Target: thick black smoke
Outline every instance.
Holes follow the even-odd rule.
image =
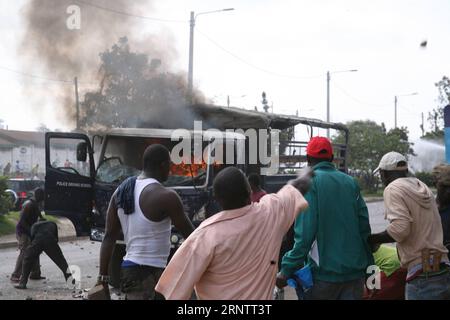
[[[170,33],[150,34],[142,32],[148,21],[131,16],[115,13],[101,8],[108,8],[116,12],[131,13],[145,13],[151,16],[152,8],[152,1],[146,0],[85,0],[81,1],[71,0],[30,0],[23,9],[23,16],[26,29],[19,50],[25,70],[45,75],[53,79],[71,80],[76,76],[79,80],[80,101],[82,102],[87,94],[99,93],[103,94],[105,74],[101,67],[100,53],[107,51],[123,37],[127,37],[130,49],[147,55],[150,63],[154,59],[157,63],[157,72],[162,73],[172,72],[171,67],[177,56]],[[75,107],[74,88],[70,83],[62,84],[55,90],[46,92],[33,102],[40,104],[50,102],[59,106],[54,112],[60,112],[61,119],[73,127],[75,123]],[[80,29],[71,30],[67,24],[73,12],[68,13],[68,8],[74,5],[80,7]],[[145,105],[146,101],[142,101],[142,108],[147,108],[152,111],[141,116],[151,115],[154,119],[156,114],[163,112],[163,106]],[[181,74],[176,75],[170,73],[180,90],[185,91],[185,76]],[[171,101],[172,106],[178,105],[182,110],[187,102],[182,99],[178,101]],[[132,123],[122,122],[122,126],[139,126],[133,119]],[[82,114],[86,115],[86,110],[81,110]],[[130,108],[126,104],[122,108]],[[116,66],[120,69],[125,66]],[[164,85],[160,81],[158,85]],[[144,124],[146,119],[142,119]],[[97,120],[101,121],[100,116]]]

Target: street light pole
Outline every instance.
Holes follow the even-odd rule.
[[[231,11],[235,9],[233,8],[225,8],[227,9],[222,9],[218,10],[203,12],[196,14],[192,10],[190,13],[190,31],[189,52],[189,56],[188,79],[188,98],[190,103],[192,103],[193,91],[193,67],[194,45],[194,30],[196,19],[199,15],[219,12],[226,11]]]
[[[331,72],[327,71],[327,110],[326,121],[329,122],[330,122],[330,73]],[[330,130],[331,129],[327,128],[327,138],[330,139]]]
[[[394,100],[395,110],[394,124],[394,128],[397,128],[397,105],[398,99],[396,95]]]
[[[418,93],[417,92],[413,92],[413,93],[401,95],[396,95],[394,98],[394,113],[395,111],[394,118],[394,128],[397,128],[397,113],[398,97],[402,97],[409,96],[418,95]]]
[[[190,16],[190,32],[189,53],[189,59],[188,80],[188,89],[189,99],[191,103],[192,101],[193,81],[193,53],[194,37],[195,17],[194,13],[195,12],[191,11]]]
[[[327,71],[326,77],[327,75],[327,106],[326,121],[329,122],[330,122],[330,78],[331,80],[330,75],[332,73],[354,72],[359,71],[356,69],[350,69],[352,70],[335,71],[333,72]],[[330,139],[330,130],[331,129],[327,128],[327,138]]]

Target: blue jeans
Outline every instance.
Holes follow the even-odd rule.
[[[302,294],[304,300],[361,300],[363,296],[365,282],[364,278],[354,280],[345,282],[337,283],[315,280],[313,287]],[[300,300],[299,293],[301,292],[297,291],[297,294]]]
[[[406,285],[406,295],[405,293],[406,300],[450,300],[450,272],[447,273],[440,275],[427,278],[423,277],[418,277],[410,281]]]

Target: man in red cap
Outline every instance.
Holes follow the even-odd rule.
[[[333,163],[333,150],[330,141],[324,137],[313,137],[309,142],[307,148],[307,157],[308,165],[314,169],[314,175],[310,191],[304,196],[310,206],[305,213],[297,217],[295,224],[295,243],[292,249],[284,255],[281,266],[281,270],[277,277],[277,286],[282,287],[286,285],[286,280],[292,277],[296,271],[307,265],[311,268],[313,279],[313,286],[303,293],[298,291],[298,295],[308,299],[362,299],[367,267],[374,264],[372,253],[367,240],[371,232],[367,207],[360,193],[360,188],[353,178],[337,170]]]

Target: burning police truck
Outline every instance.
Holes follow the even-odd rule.
[[[45,202],[45,210],[47,214],[67,217],[74,225],[78,236],[88,236],[95,241],[102,241],[104,233],[106,212],[111,196],[120,183],[127,178],[139,174],[142,169],[142,155],[148,146],[156,143],[164,145],[171,151],[171,158],[179,153],[180,140],[173,129],[118,128],[89,134],[77,133],[47,132],[45,138],[46,153]],[[347,171],[346,154],[348,131],[344,125],[323,122],[319,120],[246,111],[235,111],[231,113],[227,110],[220,117],[226,126],[233,122],[234,126],[246,129],[239,132],[219,130],[184,130],[184,139],[190,139],[189,150],[185,151],[181,160],[171,165],[169,178],[163,185],[174,189],[180,196],[183,202],[185,212],[195,226],[220,210],[212,195],[212,183],[215,176],[220,170],[229,165],[237,166],[248,174],[252,172],[262,173],[261,168],[265,166],[259,161],[252,161],[251,149],[258,153],[269,144],[269,153],[274,154],[273,141],[262,141],[259,136],[253,141],[248,129],[266,129],[274,132],[300,124],[308,128],[309,135],[313,136],[315,128],[329,128],[345,131],[345,144],[335,145],[335,160],[337,167],[343,171]],[[296,175],[294,171],[306,162],[305,152],[307,141],[291,141],[277,141],[276,149],[283,144],[283,152],[277,155],[279,162],[276,172],[262,176],[263,188],[269,192],[275,192]],[[110,265],[110,272],[113,286],[117,286],[120,272],[120,264],[126,250],[123,242],[119,242],[116,246]],[[183,240],[180,234],[172,227],[171,244],[173,254]],[[200,155],[195,150],[201,150]]]

